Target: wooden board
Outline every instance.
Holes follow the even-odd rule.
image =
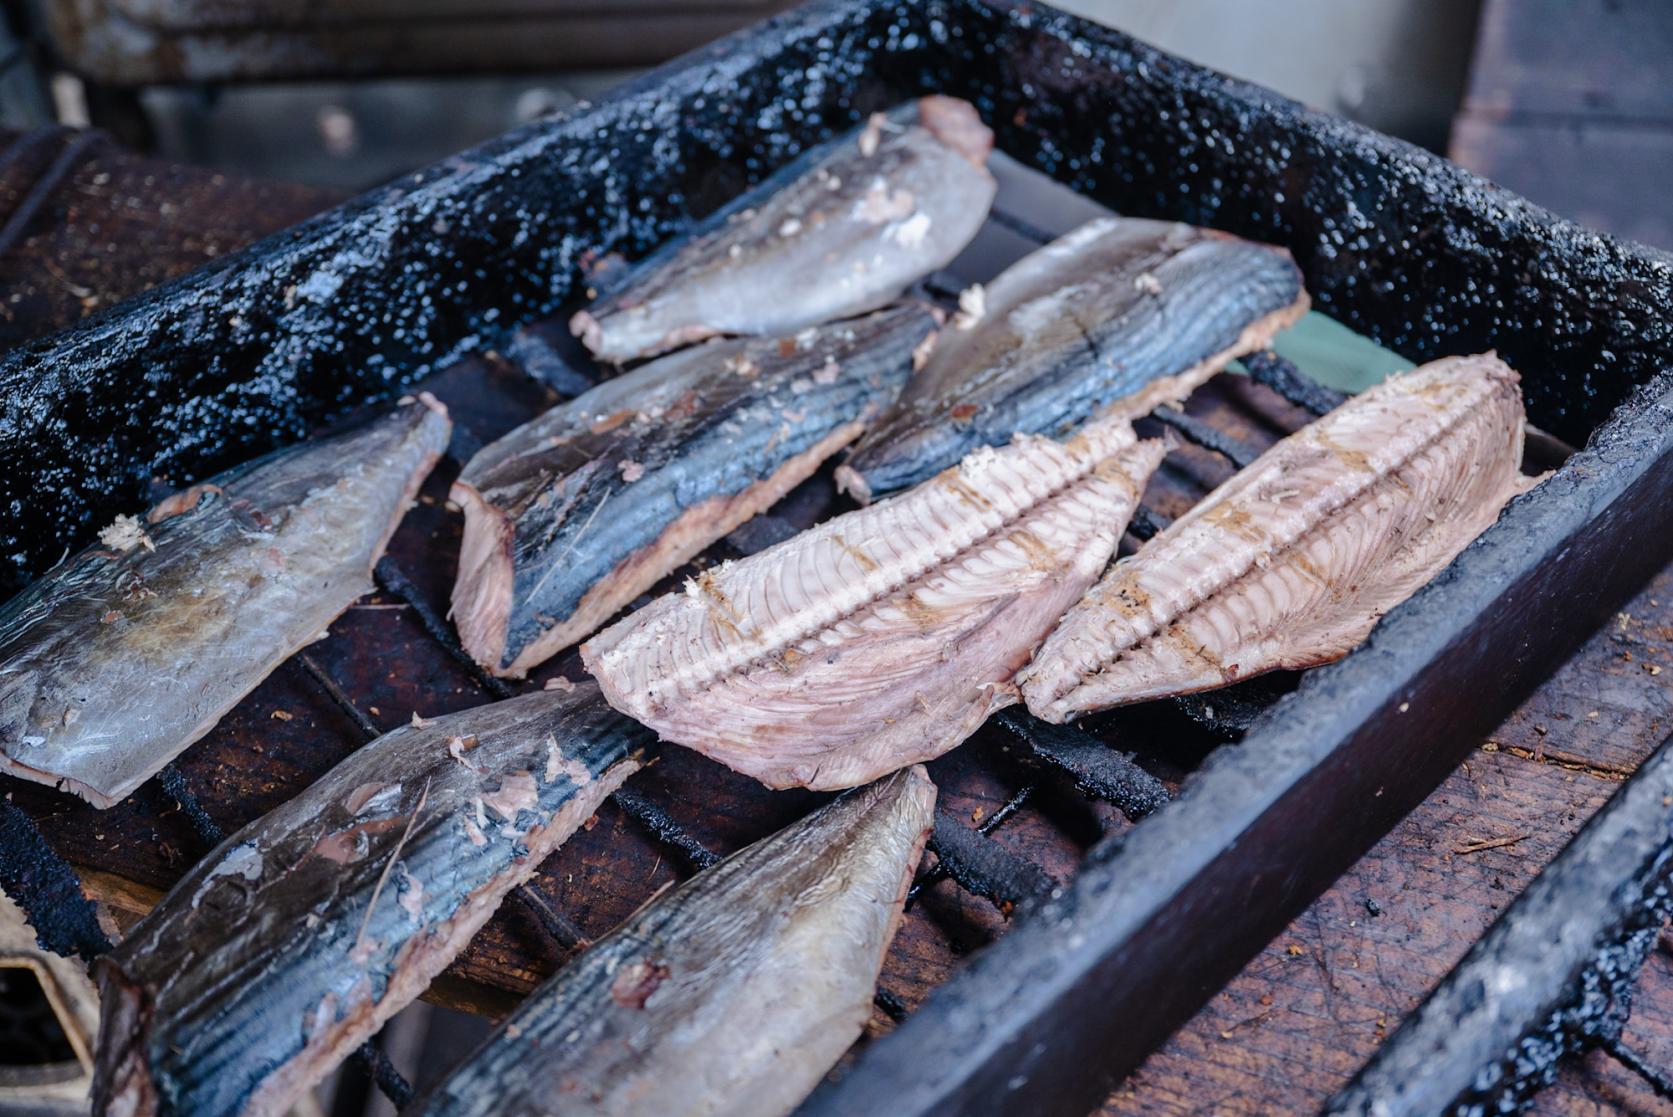
[[[1110,1099],[1104,1114],[1246,1114],[1313,1111],[1352,1075],[1377,1046],[1638,764],[1673,728],[1673,574],[1665,572],[1492,735],[1439,789],[1301,916]],[[1646,1106],[1654,1099],[1634,1076],[1604,1056],[1593,1056],[1540,1097],[1534,1112],[1556,1115],[1594,1112],[1613,1097]],[[1673,1057],[1673,958],[1652,958],[1628,1038],[1663,1060]]]
[[[212,261],[264,235],[316,213],[336,199],[332,194],[308,187],[267,182],[135,156],[98,133],[76,133],[66,129],[43,129],[36,133],[0,132],[0,210],[8,222],[37,188],[45,193],[17,243],[0,257],[0,348],[62,328],[194,267]],[[55,166],[81,134],[88,141],[54,173]]]

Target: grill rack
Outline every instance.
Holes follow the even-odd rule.
[[[988,838],[1034,796],[1038,784],[1024,783],[974,830],[939,808],[929,846],[938,863],[919,872],[907,896],[909,908],[926,888],[948,879],[970,894],[990,901],[1007,914],[1017,905],[1043,902],[1058,882],[1040,866]],[[999,724],[1027,750],[1029,762],[1070,780],[1083,794],[1110,802],[1136,823],[1172,797],[1165,784],[1125,755],[1077,728],[1041,723],[1018,708],[999,714]],[[462,668],[487,702],[512,697],[523,689],[487,672],[463,648],[454,631],[392,555],[378,561],[373,574],[378,591],[409,607],[426,637]],[[721,858],[630,785],[617,790],[609,799],[691,873],[709,867]],[[311,653],[302,650],[291,660],[316,691],[342,713],[359,744],[375,739],[382,731],[354,698]],[[227,834],[204,807],[177,764],[170,763],[143,794],[162,793],[183,812],[208,854]],[[1186,440],[1242,468],[1258,453],[1206,421],[1169,408],[1159,420]],[[531,881],[511,893],[565,955],[579,949],[585,938]],[[1274,353],[1265,353],[1259,363],[1275,390],[1298,409],[1332,401],[1329,393]],[[356,1051],[361,1065],[397,1108],[411,1100],[414,1092],[374,1039]],[[30,826],[17,837],[0,833],[0,852],[20,852],[26,842],[31,857],[61,865],[61,879],[74,880],[74,874]],[[1036,247],[1053,235],[1004,209],[995,209],[993,224],[1022,234]],[[459,467],[483,442],[473,431],[461,429],[446,455]],[[1146,539],[1169,520],[1151,507],[1140,507],[1134,537]],[[908,1012],[896,997],[880,987],[875,1002],[897,1024]],[[86,958],[108,950],[112,944],[95,925],[87,937]],[[1241,729],[1197,712],[1197,718],[1223,738],[1234,739]],[[564,357],[547,347],[544,357],[575,373]],[[26,907],[45,903],[34,890],[21,889]],[[574,374],[561,383],[583,391],[591,382]],[[518,361],[510,362],[533,379],[550,380]],[[956,296],[957,288],[940,288],[943,297]]]
[[[509,335],[497,317],[538,318],[570,294],[582,251],[641,250],[805,144],[917,90],[975,98],[1009,152],[1126,212],[1178,217],[1291,246],[1319,303],[1345,322],[1414,358],[1496,345],[1524,374],[1534,420],[1577,443],[1620,404],[1582,460],[1515,505],[1499,525],[1345,663],[1310,675],[1303,690],[1254,723],[1239,755],[1217,754],[1178,803],[1092,856],[1062,896],[984,955],[866,1056],[843,1085],[851,1102],[870,1093],[906,1113],[960,1100],[971,1113],[1001,1110],[1026,1086],[1031,1110],[1082,1110],[1305,901],[1432,786],[1463,748],[1663,561],[1673,525],[1658,498],[1673,481],[1673,378],[1627,397],[1673,361],[1668,258],[1586,233],[1427,156],[1032,4],[936,2],[817,3],[657,74],[592,113],[536,126],[189,277],[95,323],[0,360],[0,382],[39,401],[38,380],[74,404],[85,386],[53,378],[87,371],[96,386],[144,383],[148,366],[201,359],[215,378],[259,373],[269,391],[191,454],[171,444],[172,403],[140,401],[114,417],[97,403],[49,449],[19,448],[17,420],[0,423],[0,454],[21,466],[4,481],[81,477],[107,509],[132,505],[133,487],[153,472],[189,473],[251,454],[256,444],[228,436],[252,416],[268,438],[298,435],[311,415],[394,389],[381,371],[328,375],[375,354],[376,321],[406,322],[412,375]],[[466,271],[491,259],[499,284],[464,291],[449,316],[416,314],[400,273],[427,262],[428,229],[451,219],[450,252]],[[338,305],[280,315],[277,295],[347,244],[364,258],[341,275]],[[318,342],[275,368],[230,321]],[[1049,986],[1001,998],[1007,965],[1048,961]],[[100,513],[98,501],[71,506],[37,545],[51,551]],[[1093,930],[1087,948],[1066,959],[1041,950],[1042,927]],[[1394,713],[1405,733],[1434,734],[1433,753],[1395,771]],[[517,240],[501,235],[518,203],[560,193],[578,202],[518,213]],[[1100,896],[1136,884],[1112,919],[1093,919]],[[1141,1026],[1113,1035],[1104,1017],[1139,1008]],[[675,118],[688,139],[683,151],[658,143]],[[100,424],[150,431],[136,444],[99,431]],[[824,80],[816,97],[802,97],[811,70]],[[1227,906],[1253,895],[1236,927]],[[608,150],[605,170],[583,162]],[[1164,973],[1175,988],[1144,986]]]

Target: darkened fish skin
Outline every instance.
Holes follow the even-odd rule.
[[[1521,475],[1525,416],[1516,373],[1491,354],[1444,359],[1390,378],[1274,445],[1129,558],[1120,562],[1066,614],[1021,675],[1028,708],[1052,723],[1121,704],[1219,687],[1269,670],[1306,668],[1341,658],[1362,642],[1382,615],[1423,586],[1498,517],[1504,503],[1536,482]]]
[[[320,635],[343,610],[372,588],[371,570],[423,480],[448,443],[450,428],[445,409],[427,395],[357,429],[280,452],[172,496],[152,510],[146,522],[120,522],[105,532],[110,541],[64,561],[0,611],[0,771],[73,791],[101,808],[120,800],[196,740],[285,658]]]
[[[722,1114],[732,1117],[782,1117],[792,1111],[860,1034],[868,1017],[882,959],[900,921],[905,895],[933,822],[935,787],[919,766],[835,800],[805,819],[725,860],[644,909],[535,992],[434,1092],[405,1111],[404,1117],[488,1117],[559,1114],[581,1117]]]
[[[651,734],[610,710],[588,684],[569,693],[542,691],[395,730],[366,745],[298,797],[234,834],[180,882],[97,968],[103,1013],[95,1073],[95,1115],[217,1117],[286,1114],[295,1100],[424,987],[451,961],[498,906],[634,770]]]
[[[992,712],[1018,700],[1013,677],[1062,615],[1103,572],[1164,448],[1159,441],[1138,442],[1124,417],[1095,419],[1065,442],[1025,435],[1003,448],[982,447],[951,470],[889,500],[833,518],[752,556],[712,567],[590,639],[580,652],[609,702],[662,734],[775,788],[845,789],[942,754],[969,738]]]
[[[969,243],[984,221],[997,186],[985,166],[993,137],[967,102],[933,95],[808,153],[700,226],[692,236],[636,265],[610,292],[572,319],[571,330],[600,359],[618,362],[651,355],[719,334],[778,335],[870,310],[892,301],[914,282],[948,263]]]
[[[910,380],[897,402],[857,443],[838,475],[838,484],[860,501],[924,481],[981,445],[1005,445],[1017,432],[1060,435],[1112,404],[1128,417],[1140,417],[1161,402],[1182,399],[1231,360],[1259,349],[1304,313],[1309,303],[1299,270],[1282,249],[1179,223],[1112,217],[1095,219],[1015,263],[976,296],[960,300],[968,307],[943,334],[924,368]]]
[[[463,470],[451,494],[467,516],[452,610],[466,649],[495,674],[518,676],[589,633],[675,568],[770,505],[811,474],[893,399],[934,322],[925,306],[909,304],[785,339],[721,339],[653,361],[553,409],[480,451]]]

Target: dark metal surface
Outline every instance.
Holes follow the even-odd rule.
[[[1555,1077],[1560,1058],[1591,1046],[1614,1043],[1630,1010],[1632,986],[1673,902],[1673,740],[1671,736],[1522,894],[1416,1012],[1407,1019],[1348,1086],[1324,1108],[1329,1117],[1492,1113],[1513,1112]]]

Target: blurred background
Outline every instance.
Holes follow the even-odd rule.
[[[14,0],[0,2],[0,348],[57,329],[370,187],[521,124],[601,95],[653,66],[786,6],[778,0]],[[1663,77],[1673,50],[1673,5],[1663,0],[1062,0],[1062,6],[1214,67],[1440,152],[1572,218],[1619,235],[1673,248],[1673,217],[1661,185],[1673,170],[1673,91]],[[31,954],[31,936],[0,909],[0,1113],[75,1112],[90,1011],[73,975]],[[482,1022],[417,1004],[383,1034],[390,1055],[403,1067],[450,1066],[482,1030]],[[315,1113],[341,1115],[393,1112],[352,1064],[320,1096]]]

